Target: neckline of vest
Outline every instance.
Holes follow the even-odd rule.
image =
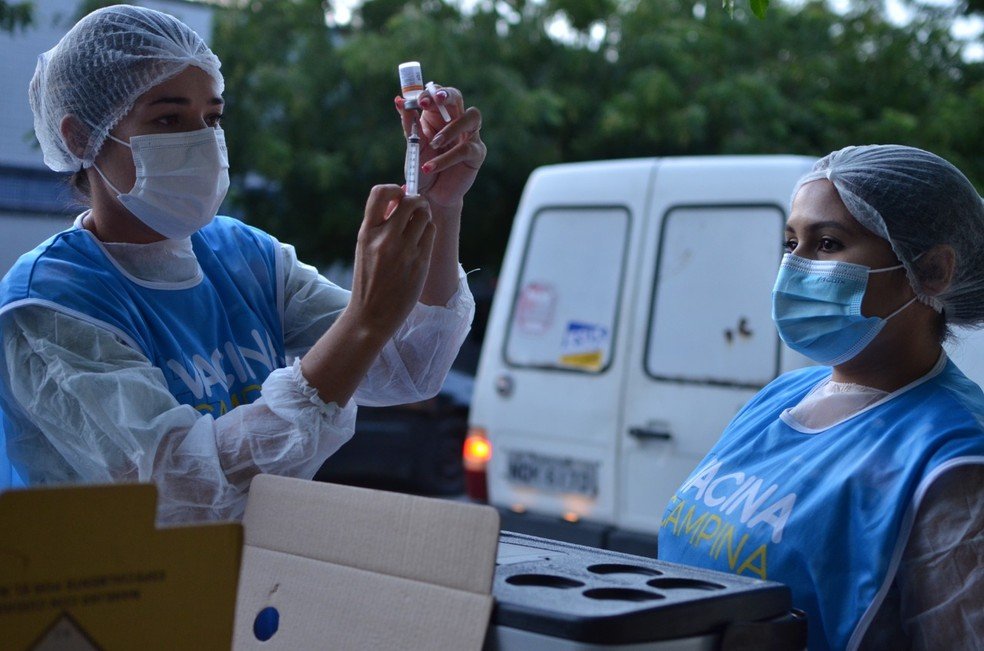
[[[848,415],[823,428],[816,429],[804,426],[790,414],[792,408],[785,408],[778,417],[788,426],[799,433],[814,435],[823,433],[878,407],[915,388],[940,374],[946,366],[949,359],[945,351],[942,351],[934,367],[923,376],[887,395],[856,412]],[[820,383],[828,380],[830,376],[828,375],[815,384],[811,389],[816,388]]]
[[[204,280],[204,274],[199,263],[197,267],[196,274],[187,280],[174,282],[168,281],[154,281],[142,279],[132,274],[123,267],[109,252],[101,241],[90,231],[82,225],[84,219],[91,211],[91,209],[78,215],[73,225],[74,229],[82,232],[84,237],[88,237],[98,248],[101,253],[125,279],[139,286],[156,290],[168,290],[173,291],[189,289],[197,286]]]

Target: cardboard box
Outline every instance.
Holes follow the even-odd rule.
[[[331,649],[335,651],[377,649],[478,651],[482,646],[493,604],[491,589],[499,530],[499,514],[491,507],[262,475],[253,479],[244,520],[246,538],[237,608],[234,645],[237,651],[259,650]]]
[[[3,649],[41,651],[49,649],[78,650],[230,649],[243,532],[239,523],[155,529],[157,489],[148,483],[6,491],[0,495],[0,643]]]

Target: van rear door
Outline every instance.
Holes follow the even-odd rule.
[[[470,419],[473,426],[486,428],[493,447],[488,476],[490,503],[516,511],[554,514],[558,525],[583,518],[611,524],[615,507],[615,465],[625,350],[625,318],[621,318],[636,246],[653,160],[554,166],[537,171],[528,184],[514,226],[492,312],[482,354]]]
[[[712,159],[667,159],[657,173],[650,210],[651,229],[646,234],[638,275],[643,279],[632,299],[637,305],[632,349],[627,353],[628,369],[624,397],[618,478],[621,497],[617,521],[622,529],[654,535],[667,500],[709,450],[740,407],[780,372],[781,343],[771,320],[771,290],[781,257],[786,208],[794,183],[813,161],[797,157],[724,157]]]

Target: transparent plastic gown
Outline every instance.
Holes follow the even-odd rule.
[[[162,373],[145,357],[105,329],[44,306],[18,306],[0,316],[3,339],[3,378],[18,404],[1,405],[16,429],[7,433],[8,454],[27,483],[153,481],[159,488],[158,522],[167,523],[241,518],[250,479],[259,472],[310,478],[323,461],[353,436],[356,404],[379,406],[417,401],[436,395],[470,326],[475,304],[459,267],[460,287],[447,306],[418,305],[386,346],[348,405],[325,404],[300,373],[299,361],[273,372],[262,385],[262,398],[215,418],[178,403],[168,390]],[[349,293],[323,278],[313,267],[298,262],[293,247],[281,244],[285,277],[285,342],[288,359],[302,355],[333,322],[347,304]],[[180,282],[199,273],[189,240],[168,240],[150,245],[106,244],[113,258],[130,273],[145,280]]]

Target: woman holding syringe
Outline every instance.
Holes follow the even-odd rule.
[[[261,472],[307,478],[352,435],[357,404],[379,405],[418,401],[437,392],[469,326],[474,305],[457,258],[462,201],[486,155],[479,134],[481,115],[455,89],[436,87],[420,94],[420,196],[412,197],[397,185],[378,185],[370,192],[356,250],[352,293],[346,292],[297,260],[294,248],[236,220],[215,215],[230,183],[222,122],[224,84],[218,59],[196,33],[171,15],[126,5],[103,8],[82,19],[54,48],[41,56],[30,91],[36,131],[47,166],[68,174],[91,206],[71,227],[22,257],[0,285],[0,327],[4,340],[0,392],[7,451],[17,473],[28,485],[152,481],[159,490],[158,521],[169,522],[239,518],[251,477]],[[398,97],[396,106],[409,133],[414,119]]]

